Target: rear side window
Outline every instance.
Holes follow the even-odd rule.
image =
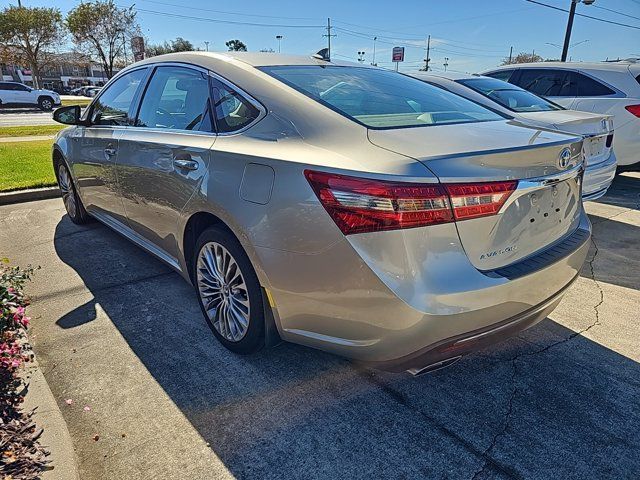
[[[541,96],[576,96],[575,83],[572,85],[569,71],[545,69],[527,69],[521,69],[520,77],[517,82],[517,85],[531,92]]]
[[[509,82],[509,81],[513,74],[515,70],[509,69],[511,70],[501,70],[484,74],[483,75],[507,82]]]
[[[139,127],[172,129],[198,131],[212,131],[212,127],[209,96],[209,87],[208,76],[204,73],[190,68],[167,66],[156,69],[144,93],[135,125]]]
[[[463,79],[455,81],[468,87],[484,96],[509,109],[516,112],[534,112],[558,110],[563,108],[543,98],[509,83],[490,78],[481,78]]]
[[[381,129],[414,127],[441,124],[462,123],[501,120],[505,118],[480,105],[448,91],[411,77],[384,70],[360,67],[348,67],[307,65],[305,66],[286,66],[262,67],[262,70],[325,106],[367,127]]]
[[[617,93],[613,90],[594,79],[578,72],[572,72],[572,75],[576,84],[576,95],[580,97],[605,96]]]
[[[119,126],[127,125],[129,122],[129,117],[128,113],[137,90],[146,73],[146,69],[139,69],[125,74],[120,77],[105,89],[94,103],[90,116],[92,125]]]
[[[212,79],[212,94],[214,102],[214,108],[217,133],[231,133],[243,129],[259,118],[260,112],[258,108],[240,94],[217,79]]]

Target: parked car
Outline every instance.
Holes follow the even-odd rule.
[[[640,64],[629,62],[606,62],[588,63],[566,62],[546,62],[510,65],[491,70],[482,74],[512,83],[570,109],[610,115],[614,116],[615,134],[614,150],[618,165],[637,169],[640,165]]]
[[[84,94],[88,97],[95,97],[102,87],[92,87],[86,89]]]
[[[193,284],[204,316],[217,340],[234,352],[247,354],[283,339],[354,358],[383,369],[418,373],[452,363],[463,354],[508,337],[548,316],[578,275],[589,248],[590,224],[581,202],[582,138],[518,124],[482,106],[424,82],[386,70],[307,57],[253,53],[186,52],[153,57],[126,68],[110,81],[81,116],[79,107],[62,107],[53,118],[72,127],[61,131],[54,142],[53,162],[70,220],[81,224],[94,217],[167,263]]]
[[[437,73],[415,72],[411,76],[441,87],[521,121],[534,126],[582,135],[584,139],[583,146],[586,167],[584,177],[582,193],[584,200],[594,200],[604,196],[615,176],[617,164],[612,146],[614,134],[613,129],[613,122],[610,116],[569,110],[512,84],[494,78],[460,73]]]
[[[36,106],[44,111],[50,111],[55,106],[61,104],[60,97],[56,92],[50,90],[40,89],[36,89],[20,83],[14,82],[0,82],[0,107],[31,107]]]

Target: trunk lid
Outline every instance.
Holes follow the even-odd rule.
[[[477,183],[518,180],[518,185],[497,214],[483,217],[455,221],[460,240],[472,264],[480,270],[490,270],[507,266],[541,251],[562,240],[577,228],[581,211],[582,139],[559,133],[521,126],[516,122],[487,122],[461,125],[446,125],[429,127],[385,130],[369,130],[369,139],[374,145],[417,159],[436,175],[442,183]],[[569,158],[559,160],[568,153]]]
[[[578,134],[584,136],[583,150],[586,165],[594,165],[608,159],[612,152],[611,141],[607,147],[607,136],[613,133],[613,116],[569,110],[557,110],[559,111],[529,112],[519,114],[519,118],[525,121],[541,125],[571,134]]]

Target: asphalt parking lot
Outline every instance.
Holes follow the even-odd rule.
[[[43,266],[27,289],[32,297],[32,339],[41,367],[69,426],[82,479],[221,478],[629,478],[640,478],[640,184],[640,174],[619,175],[606,198],[587,205],[594,227],[594,244],[580,277],[551,316],[513,340],[467,357],[449,368],[416,378],[366,369],[347,360],[287,343],[250,357],[236,357],[217,343],[206,326],[191,288],[167,267],[98,223],[80,227],[69,222],[59,199],[0,207],[0,252],[16,264]]]

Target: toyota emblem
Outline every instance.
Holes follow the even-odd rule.
[[[571,150],[568,148],[564,148],[560,153],[558,157],[558,167],[561,169],[566,169],[569,165],[571,161],[572,156],[571,154]]]

